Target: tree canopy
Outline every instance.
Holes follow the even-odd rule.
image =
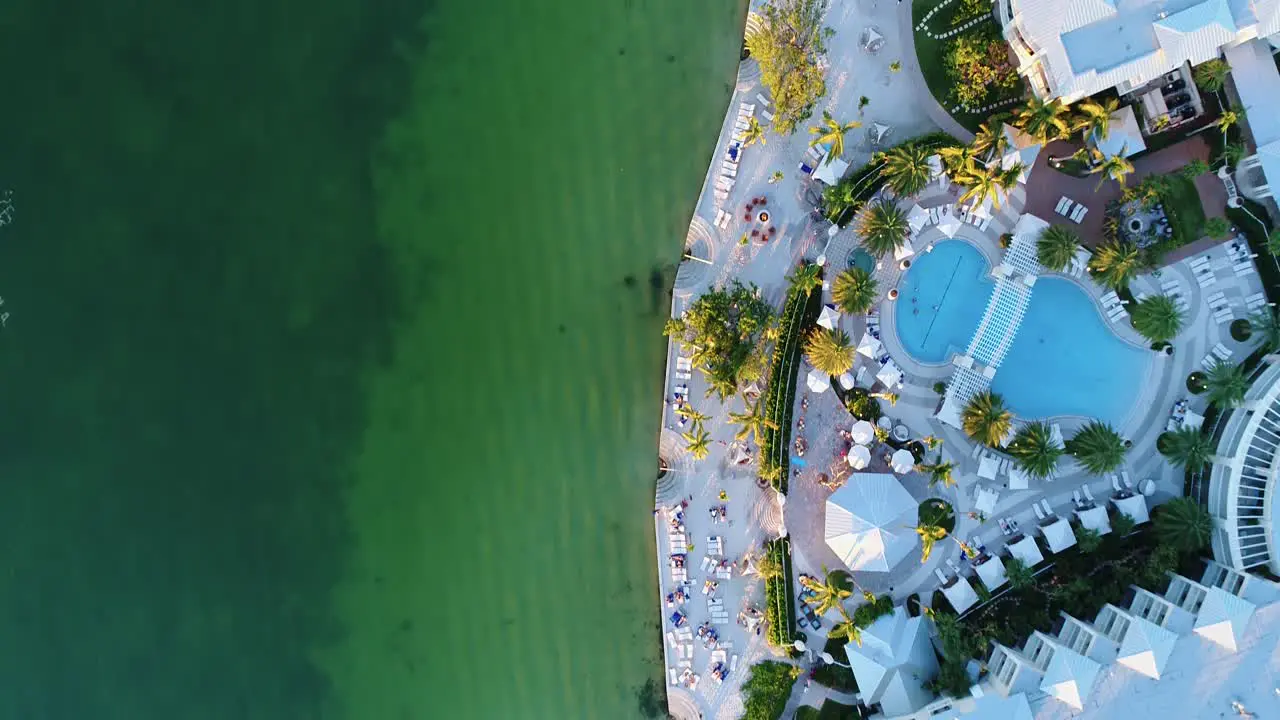
[[[743,720],[776,720],[781,717],[791,693],[795,681],[802,672],[800,668],[785,662],[766,660],[752,666],[747,680],[742,686],[744,697],[744,709]]]
[[[771,0],[759,10],[761,22],[752,28],[746,38],[747,48],[761,69],[761,82],[771,93],[775,106],[774,130],[780,134],[791,134],[798,124],[811,116],[814,105],[826,92],[825,79],[819,62],[826,49],[826,41],[832,32],[822,24],[830,0]]]
[[[1194,500],[1187,497],[1179,497],[1171,500],[1161,506],[1155,515],[1154,524],[1157,536],[1161,542],[1183,552],[1196,552],[1208,546],[1213,526],[1211,516]]]
[[[1182,330],[1185,315],[1178,307],[1172,296],[1160,294],[1150,296],[1138,302],[1131,310],[1131,320],[1134,328],[1147,339],[1157,343],[1171,340]]]
[[[1070,265],[1078,250],[1081,242],[1079,235],[1072,229],[1062,225],[1051,225],[1042,231],[1037,241],[1037,255],[1039,263],[1043,266],[1050,269],[1060,271],[1067,269]]]
[[[835,302],[844,312],[852,314],[862,314],[868,312],[874,304],[878,297],[878,284],[870,273],[859,267],[853,267],[839,274],[832,285],[832,297]]]
[[[1095,419],[1079,429],[1066,444],[1066,450],[1089,472],[1095,475],[1100,475],[1114,470],[1122,465],[1127,450],[1123,438],[1109,425]]]
[[[756,288],[735,281],[731,286],[706,293],[695,301],[681,318],[668,321],[665,332],[676,341],[693,349],[690,361],[707,376],[713,389],[724,399],[734,392],[740,383],[757,380],[764,367],[763,358],[766,340],[775,325],[771,306],[758,296]]]
[[[1008,451],[1023,470],[1033,477],[1042,479],[1050,476],[1064,451],[1054,440],[1051,426],[1042,421],[1034,421],[1026,424],[1019,429],[1008,447]]]
[[[962,410],[961,416],[963,429],[970,438],[990,447],[998,447],[1012,425],[1012,413],[1005,407],[1002,396],[990,391],[983,391],[973,396]]]

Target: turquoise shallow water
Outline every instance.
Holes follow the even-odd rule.
[[[921,362],[938,363],[946,361],[952,353],[964,352],[983,313],[994,286],[986,277],[987,263],[979,251],[964,241],[954,240],[938,243],[931,252],[916,255],[902,285],[896,309],[898,337],[909,354]]]

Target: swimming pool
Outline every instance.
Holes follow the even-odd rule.
[[[1046,276],[1034,284],[1031,301],[1016,338],[993,380],[992,390],[1002,395],[1012,411],[1023,418],[1075,415],[1093,417],[1118,426],[1124,423],[1155,354],[1124,342],[1114,335],[1099,313],[1093,300],[1069,280]],[[991,296],[993,283],[984,277],[987,265],[979,250],[962,241],[946,241],[922,257],[908,270],[899,302],[897,326],[900,340],[910,355],[923,362],[938,362],[966,348]],[[908,298],[916,298],[915,307]]]

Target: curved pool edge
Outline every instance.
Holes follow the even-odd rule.
[[[937,362],[932,362],[921,360],[908,350],[900,337],[896,313],[898,301],[885,298],[882,302],[880,311],[882,334],[881,341],[886,347],[892,359],[905,369],[909,364],[919,368],[918,375],[933,370],[952,368],[954,358],[962,354],[964,349],[949,352],[945,358]],[[994,282],[995,276],[991,273],[1001,259],[1001,251],[997,241],[984,236],[980,239],[959,234],[931,242],[913,257],[918,258],[930,252],[935,247],[951,241],[963,242],[976,250],[986,264],[980,276]],[[903,283],[915,264],[913,259],[912,267],[904,271],[898,271],[894,286],[895,290]],[[894,348],[890,348],[885,340],[888,335],[892,336]],[[892,333],[883,332],[886,326],[892,326]],[[984,302],[989,303],[990,299],[989,295]],[[972,342],[972,335],[966,343]],[[949,371],[944,376],[950,377]]]

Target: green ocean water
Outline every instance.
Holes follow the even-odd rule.
[[[0,600],[0,719],[634,718],[642,685],[659,678],[651,508],[665,293],[736,69],[743,4],[654,0],[543,3],[385,2],[175,3],[12,0],[0,7],[0,187],[15,190],[16,222],[0,230],[0,291],[10,316],[0,335],[0,553],[6,570]]]

